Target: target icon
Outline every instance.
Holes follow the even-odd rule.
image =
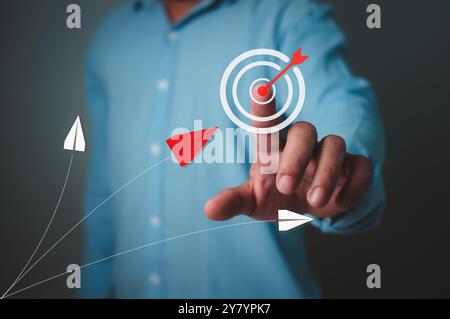
[[[239,127],[255,134],[267,134],[277,132],[285,128],[295,120],[300,113],[305,100],[305,82],[302,74],[298,66],[309,57],[301,55],[301,49],[295,52],[291,59],[281,52],[270,49],[255,49],[243,53],[235,58],[227,67],[222,77],[220,85],[220,96],[222,107],[229,118]],[[275,99],[277,92],[276,84],[277,80],[283,78],[287,86],[287,97],[283,106],[274,114],[262,117],[252,114],[245,109],[239,100],[238,95],[239,82],[247,72],[258,67],[268,67],[273,69],[279,74],[272,80],[262,77],[254,79],[248,88],[248,91],[251,99],[262,107]],[[235,112],[238,112],[251,121],[264,122],[272,121],[281,117],[286,114],[288,110],[294,103],[295,105],[289,116],[279,123],[270,127],[255,127],[245,122],[238,117]],[[246,64],[245,61],[256,56],[266,56],[280,60],[282,63],[288,65],[283,68],[278,64],[270,61],[260,60]],[[258,86],[258,93],[265,96],[270,88],[272,94],[271,98],[263,102],[257,100],[253,93],[255,86]],[[230,78],[240,64],[246,65],[239,70],[233,80]],[[286,71],[291,68],[295,76],[294,81]],[[226,91],[231,84],[231,100],[230,102]],[[298,90],[297,96],[294,100],[294,90]]]

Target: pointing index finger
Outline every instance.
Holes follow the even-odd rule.
[[[252,93],[253,97],[251,100],[251,111],[254,116],[263,117],[267,117],[277,113],[275,99],[272,95],[273,95],[273,91],[263,85],[259,85],[253,89]],[[272,119],[274,120],[264,121],[253,120],[251,124],[255,127],[262,128],[272,127],[280,123],[280,119]]]
[[[279,132],[267,134],[256,134],[256,151],[258,162],[263,163],[275,163],[278,156],[278,151],[280,150],[282,141]],[[253,97],[251,100],[251,111],[254,116],[263,117],[267,117],[277,113],[275,98],[270,88],[266,89],[265,85],[255,86],[252,92]],[[253,120],[252,125],[257,128],[268,128],[273,127],[280,123],[279,117],[268,121],[263,121]]]

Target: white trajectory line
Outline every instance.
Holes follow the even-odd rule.
[[[66,237],[82,223],[86,219],[91,215],[99,208],[112,198],[129,185],[137,179],[152,169],[158,166],[166,161],[170,159],[170,156],[163,159],[147,168],[124,184],[111,194],[87,214],[73,226],[60,238],[40,257],[24,272],[8,290],[9,291],[13,287],[31,270],[49,253]],[[4,296],[7,294],[5,292]],[[0,299],[4,298],[2,296]]]
[[[187,237],[215,230],[229,228],[251,224],[263,223],[278,222],[280,232],[308,223],[314,219],[286,210],[279,210],[278,213],[279,219],[275,220],[253,221],[224,225],[206,229],[186,233],[150,243],[146,244],[127,250],[121,252],[86,264],[79,267],[80,269],[85,268],[110,259],[129,253],[152,246],[173,240]],[[3,297],[1,298],[6,298],[51,280],[62,276],[68,273],[67,271],[25,287]],[[281,224],[290,223],[293,221],[296,225],[290,224],[288,229],[280,229],[281,228],[288,228],[286,227],[280,227]]]
[[[74,150],[84,152],[86,143],[85,142],[84,136],[79,116],[78,115],[68,134],[64,142],[64,149],[69,150]],[[61,200],[64,193],[72,165],[73,157],[72,153],[63,188],[52,216],[43,234],[34,251],[25,265],[13,283],[9,288],[3,295],[2,297],[9,292],[10,289],[20,280],[23,273],[26,269],[31,261],[34,257],[37,251],[41,245],[51,225],[58,209]]]
[[[17,283],[20,279],[19,280],[20,277],[26,269],[31,261],[34,257],[37,251],[41,245],[48,232],[51,225],[58,210],[63,196],[66,188],[67,182],[69,178],[71,170],[74,155],[72,153],[62,189],[52,215],[46,228],[40,239],[37,244],[33,252],[15,280],[5,293],[3,294],[1,298],[3,298]]]
[[[252,224],[262,223],[277,222],[277,220],[264,220],[262,221],[253,221],[224,225],[211,228],[194,231],[153,242],[146,244],[127,250],[121,252],[98,260],[88,263],[79,267],[80,269],[85,268],[104,261],[132,252],[152,246],[156,245],[173,240],[187,237],[211,231]],[[11,296],[24,291],[40,284],[47,282],[51,280],[62,276],[68,273],[67,271],[48,278],[13,292],[1,298],[7,298]]]

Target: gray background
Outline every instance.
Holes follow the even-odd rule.
[[[367,1],[334,0],[337,21],[346,33],[350,44],[349,62],[354,72],[370,79],[376,90],[387,132],[388,156],[385,172],[388,202],[381,227],[369,233],[348,237],[324,235],[309,227],[309,251],[312,267],[320,281],[325,297],[335,298],[350,297],[450,297],[450,261],[448,248],[450,219],[448,201],[450,116],[449,59],[450,2],[445,0],[421,1],[392,0],[376,1],[382,8],[382,30],[368,30],[365,25]],[[76,0],[82,9],[82,29],[74,31],[65,27],[65,8],[71,1],[54,0],[0,1],[1,62],[0,87],[2,152],[1,157],[1,189],[0,240],[1,255],[0,289],[2,293],[17,275],[46,226],[59,194],[71,154],[62,150],[62,142],[76,115],[81,114],[87,130],[89,124],[83,94],[83,58],[91,36],[103,16],[123,0]],[[55,222],[43,246],[47,248],[80,218],[84,178],[88,156],[77,155],[74,161],[71,179]],[[68,263],[79,263],[82,240],[81,228],[72,233],[29,274],[15,289],[24,287],[64,271]],[[14,298],[74,298],[74,292],[66,289],[64,277],[50,281],[18,294]],[[372,262],[382,266],[382,289],[367,290],[365,267]]]

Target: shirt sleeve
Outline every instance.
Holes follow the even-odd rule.
[[[345,38],[331,17],[331,8],[325,5],[321,5],[308,1],[291,1],[290,6],[284,10],[285,14],[280,21],[278,32],[279,49],[289,55],[301,48],[304,55],[308,55],[309,59],[300,67],[306,82],[306,100],[298,120],[311,122],[317,128],[319,139],[331,134],[339,135],[345,140],[347,147],[347,152],[368,157],[373,162],[373,177],[369,189],[355,208],[335,218],[315,219],[314,225],[324,232],[349,234],[365,231],[373,228],[379,224],[384,205],[385,197],[382,173],[385,149],[384,140],[384,131],[371,85],[365,80],[352,75],[344,59],[345,47]]]
[[[90,116],[90,144],[88,150],[90,154],[90,166],[87,179],[84,208],[85,218],[85,233],[84,264],[91,263],[112,255],[114,251],[114,228],[113,209],[109,202],[102,203],[111,193],[108,174],[108,140],[107,136],[108,124],[108,107],[107,96],[95,69],[94,57],[90,54],[87,59],[85,73],[86,95]],[[112,273],[112,260],[104,260],[82,269],[82,284],[79,294],[80,298],[105,298],[113,296]]]

